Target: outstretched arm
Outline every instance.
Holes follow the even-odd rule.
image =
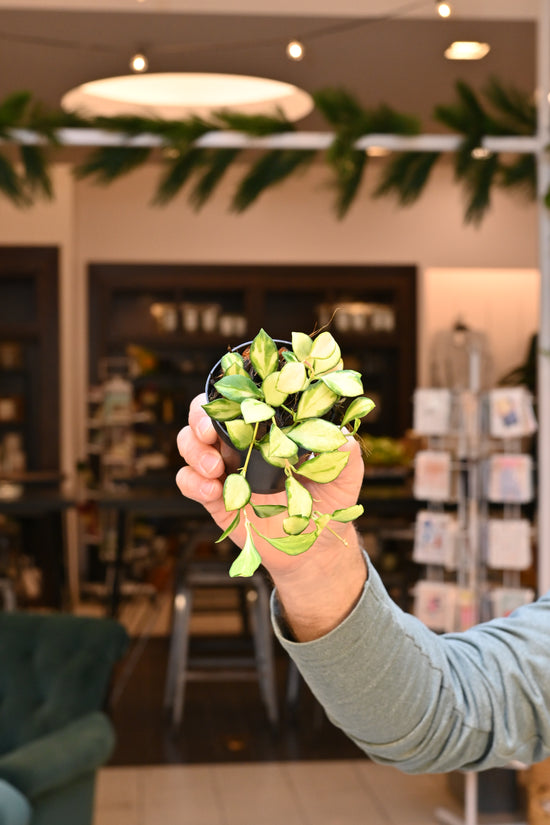
[[[276,633],[333,722],[342,729],[375,760],[393,764],[408,772],[440,772],[459,768],[478,769],[504,765],[513,759],[528,763],[550,756],[550,595],[522,609],[509,619],[497,620],[461,634],[436,635],[412,616],[398,610],[362,551],[352,525],[341,524],[336,526],[343,542],[325,530],[305,554],[289,557],[259,539],[257,547],[276,587],[273,599],[273,620]],[[221,499],[225,465],[212,423],[202,409],[203,397],[191,404],[189,423],[178,435],[179,450],[187,463],[178,473],[177,482],[183,494],[202,503],[223,530],[231,520]],[[309,485],[313,496],[330,510],[355,504],[364,472],[359,447],[352,439],[342,448],[350,451],[350,460],[337,480],[323,485]],[[258,503],[277,502],[276,496],[257,497]],[[232,533],[232,538],[242,543],[245,535]],[[273,535],[280,534],[280,525],[274,524]]]

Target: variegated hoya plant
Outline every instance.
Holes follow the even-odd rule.
[[[247,537],[243,549],[230,568],[230,576],[251,576],[262,561],[254,542],[255,533],[279,550],[291,555],[297,555],[308,550],[323,529],[330,529],[330,521],[350,522],[362,514],[364,508],[359,504],[329,513],[318,512],[310,492],[302,482],[307,479],[320,483],[330,482],[336,479],[348,461],[349,453],[340,450],[349,435],[357,433],[362,418],[372,410],[375,402],[364,396],[360,372],[343,368],[340,348],[330,332],[324,330],[314,337],[301,332],[292,332],[292,348],[280,347],[262,328],[245,353],[230,350],[221,360],[221,376],[213,383],[218,396],[203,406],[210,417],[224,426],[231,442],[245,457],[242,467],[226,476],[223,489],[225,509],[236,514],[217,542],[226,539],[243,519]],[[286,504],[255,504],[246,471],[254,449],[260,451],[265,462],[282,468],[285,475]],[[249,504],[258,518],[266,518],[286,513],[282,522],[284,535],[277,538],[264,536],[249,519],[246,508]]]

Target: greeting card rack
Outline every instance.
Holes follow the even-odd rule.
[[[426,447],[417,454],[415,461],[414,496],[425,504],[416,517],[413,559],[425,568],[424,577],[415,585],[414,613],[432,629],[439,632],[461,631],[481,621],[508,614],[514,608],[535,598],[533,588],[522,586],[532,567],[531,551],[533,529],[525,511],[533,498],[533,459],[526,451],[536,427],[529,393],[522,387],[480,388],[479,352],[472,348],[469,354],[469,381],[467,387],[418,388],[414,395],[414,430],[426,439]],[[479,775],[474,772],[464,772],[464,816],[460,817],[445,809],[438,809],[435,816],[446,825],[477,825],[479,804]]]

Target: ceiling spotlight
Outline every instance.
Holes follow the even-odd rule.
[[[286,49],[286,53],[288,58],[295,61],[299,61],[303,59],[304,55],[304,47],[302,43],[298,40],[292,40],[287,44]]]
[[[492,156],[492,152],[484,147],[479,146],[474,148],[471,152],[471,156],[473,159],[482,160],[488,159]]]
[[[366,149],[366,154],[370,157],[384,157],[388,156],[391,152],[391,150],[385,147],[381,146],[374,145],[370,146]]]
[[[149,64],[146,56],[142,53],[137,53],[132,56],[130,62],[130,66],[131,70],[137,73],[145,72],[147,69]]]
[[[475,41],[454,41],[444,52],[445,58],[452,60],[479,60],[486,56],[490,50],[489,44]]]
[[[436,0],[437,11],[440,17],[447,18],[451,15],[452,11],[450,4],[448,2],[444,2],[444,0]]]

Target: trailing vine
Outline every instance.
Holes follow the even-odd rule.
[[[107,185],[150,161],[154,148],[133,145],[131,140],[147,134],[157,137],[160,145],[161,174],[152,201],[156,206],[170,203],[186,186],[189,204],[197,211],[207,203],[230,168],[238,159],[245,168],[229,207],[238,213],[247,210],[265,191],[299,171],[320,155],[319,151],[295,149],[259,149],[252,152],[230,148],[204,148],[196,142],[207,133],[231,130],[254,138],[295,131],[297,127],[281,115],[274,117],[218,113],[208,120],[196,118],[180,121],[135,117],[119,117],[86,119],[59,111],[48,111],[27,92],[15,92],[0,102],[0,139],[6,147],[15,146],[15,153],[7,148],[0,151],[0,193],[18,207],[30,206],[38,197],[53,198],[53,188],[49,170],[53,153],[62,147],[61,129],[97,129],[118,134],[129,142],[119,145],[91,148],[83,161],[74,167],[75,177]],[[489,209],[494,188],[519,189],[532,199],[536,193],[536,162],[533,154],[506,155],[484,152],[481,148],[485,136],[530,136],[536,133],[536,108],[528,96],[493,79],[480,96],[461,80],[455,85],[456,101],[435,107],[434,119],[463,138],[454,156],[454,173],[465,194],[465,223],[479,224]],[[397,112],[385,105],[367,110],[346,90],[329,88],[312,94],[316,110],[328,123],[335,137],[322,157],[331,173],[337,217],[343,218],[356,200],[370,162],[366,152],[355,147],[357,139],[370,134],[410,136],[421,134],[418,118]],[[423,192],[442,152],[395,152],[384,162],[378,184],[370,194],[375,197],[393,195],[402,206],[414,203]],[[34,144],[21,138],[21,129],[38,137]],[[550,194],[545,201],[550,207]]]

